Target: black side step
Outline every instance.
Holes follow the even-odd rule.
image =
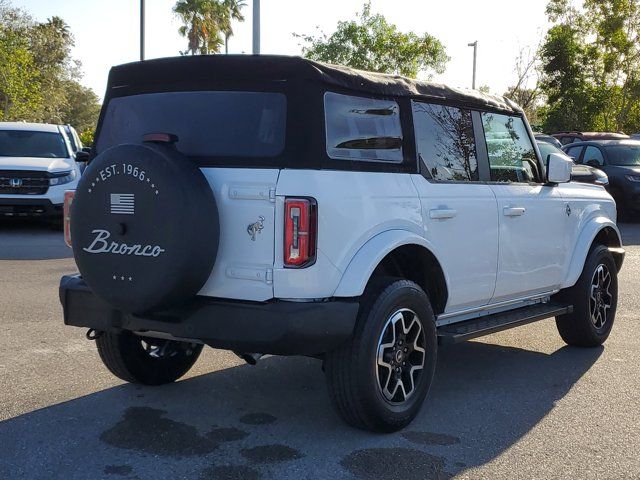
[[[520,308],[465,321],[437,327],[438,343],[442,345],[459,343],[468,340],[541,320],[573,312],[573,306],[550,302]]]

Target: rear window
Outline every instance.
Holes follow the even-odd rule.
[[[66,158],[69,156],[63,136],[59,133],[22,130],[0,130],[0,156],[13,157]]]
[[[327,92],[324,97],[325,111],[326,145],[328,157],[335,159],[387,162],[394,162],[399,163],[403,161],[402,140],[402,132],[398,104],[394,101],[351,96]]]
[[[144,135],[150,133],[170,133],[178,136],[177,149],[185,155],[203,157],[276,157],[284,150],[286,123],[286,98],[284,94],[271,92],[199,91],[195,92],[171,92],[144,94],[116,98],[109,100],[97,142],[97,151],[101,152],[113,146],[126,143],[141,143]]]

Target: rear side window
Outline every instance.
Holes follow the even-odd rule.
[[[193,92],[167,92],[135,95],[115,98],[109,101],[97,143],[98,153],[118,144],[141,143],[144,135],[150,133],[170,133],[178,136],[177,149],[182,153],[189,156],[212,157],[275,157],[284,150],[286,127],[286,98],[284,94],[271,92],[213,91],[197,91]]]
[[[499,182],[513,182],[520,183],[539,182],[541,178],[538,169],[537,157],[526,127],[522,118],[485,112],[482,117],[489,159],[491,180]]]
[[[592,166],[603,166],[605,163],[603,155],[601,151],[598,147],[587,146],[586,150],[584,154],[583,161],[582,163],[588,164]]]
[[[412,101],[412,106],[417,150],[420,160],[428,169],[431,176],[434,180],[449,181],[475,181],[479,180],[478,167],[472,121],[471,111],[447,106]]]
[[[394,101],[343,95],[331,92],[327,92],[324,97],[325,112],[326,146],[328,156],[333,159],[386,162],[394,162],[399,163],[403,161],[402,134],[398,104]]]
[[[573,160],[577,162],[584,147],[582,146],[574,146],[576,147],[571,147],[566,150],[567,155],[569,155]]]

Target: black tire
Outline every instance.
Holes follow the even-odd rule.
[[[103,363],[115,376],[127,382],[148,385],[160,385],[173,382],[188,372],[201,353],[203,345],[160,339],[141,337],[128,332],[116,333],[103,332],[96,340],[98,352]]]
[[[573,313],[556,317],[556,324],[561,337],[569,345],[583,347],[593,347],[601,345],[605,342],[609,335],[613,326],[617,307],[618,286],[617,277],[617,268],[612,255],[606,246],[596,244],[591,248],[580,277],[574,286],[562,291],[558,295],[559,300],[573,305]],[[602,287],[594,286],[594,282],[599,280],[601,272],[604,283]],[[608,304],[608,308],[603,307]]]
[[[330,397],[338,413],[346,422],[355,427],[378,432],[394,432],[407,426],[418,413],[429,390],[434,375],[437,353],[437,343],[434,314],[428,297],[418,285],[408,280],[386,279],[368,288],[363,297],[353,337],[341,347],[327,354],[325,360],[325,370]],[[402,320],[402,331],[408,330],[403,348],[402,334],[395,335],[396,321]],[[397,381],[400,377],[411,388],[410,379],[415,380],[413,390],[399,389]],[[408,373],[408,369],[420,362],[422,357],[423,368]],[[396,381],[394,398],[388,399],[385,395],[393,393],[390,387],[392,380]],[[380,349],[384,349],[382,359],[388,361],[384,367],[378,363]],[[403,368],[399,378],[394,376],[394,368]],[[424,349],[423,355],[409,344],[412,340],[414,345]],[[420,333],[412,317],[413,313],[421,326]],[[407,351],[408,346],[409,352],[398,356],[398,350]],[[392,347],[382,348],[391,341]]]

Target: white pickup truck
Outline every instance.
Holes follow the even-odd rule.
[[[392,432],[407,425],[419,411],[433,378],[438,344],[450,344],[554,316],[561,336],[570,345],[585,347],[603,344],[612,329],[617,304],[617,275],[624,258],[613,199],[601,186],[570,182],[571,163],[565,156],[552,154],[542,159],[523,111],[506,99],[396,77],[353,70],[292,57],[228,55],[161,59],[113,67],[91,158],[72,201],[69,231],[79,275],[64,276],[60,288],[65,324],[88,328],[106,367],[123,380],[156,385],[176,380],[192,366],[204,345],[232,350],[252,364],[263,354],[306,355],[322,359],[331,398],[339,414],[354,427]]]

